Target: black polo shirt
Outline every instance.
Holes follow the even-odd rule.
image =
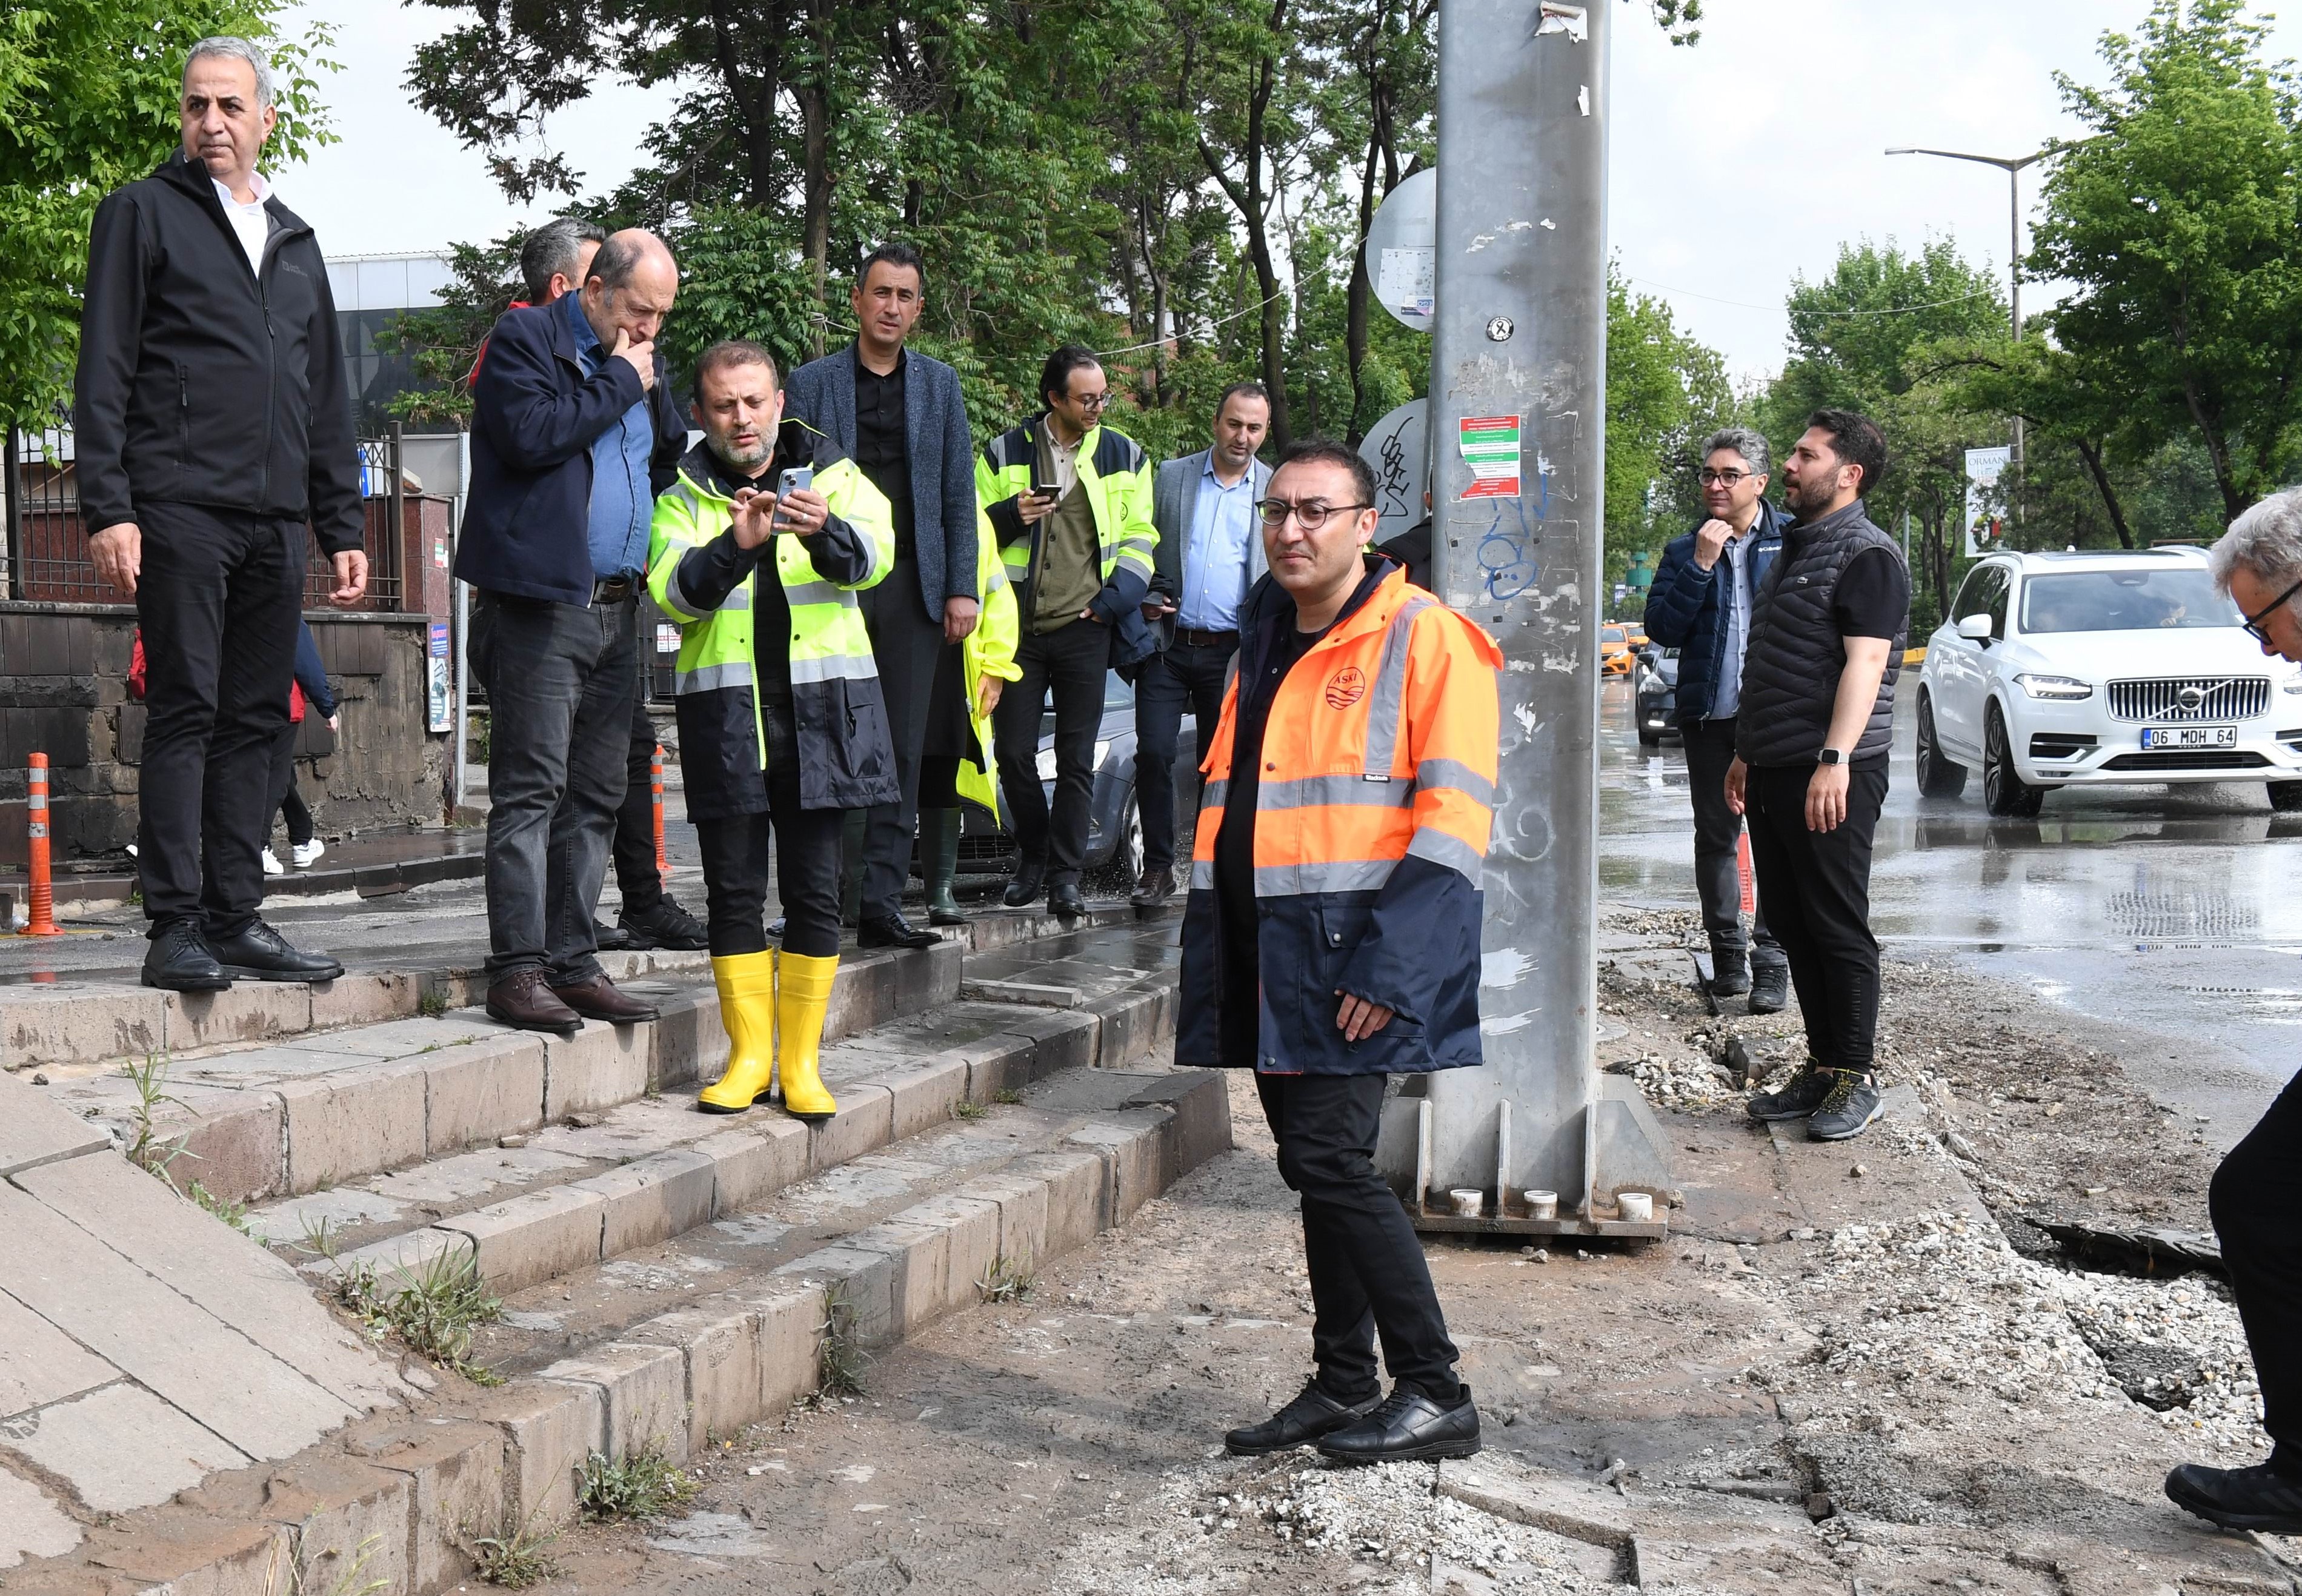
[[[916,558],[913,506],[907,456],[906,356],[900,350],[895,369],[885,376],[874,372],[863,363],[859,348],[853,355],[856,407],[856,459],[861,471],[883,492],[892,507],[896,558]]]

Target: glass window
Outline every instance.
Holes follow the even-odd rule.
[[[2121,569],[2048,573],[2029,576],[2023,584],[2020,612],[2021,629],[2030,634],[2235,627],[2242,618],[2232,601],[2217,592],[2207,571],[2193,567],[2170,568]]]

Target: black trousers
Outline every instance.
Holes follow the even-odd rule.
[[[861,912],[866,918],[898,914],[910,871],[922,755],[939,665],[957,647],[945,643],[941,618],[928,619],[922,598],[916,554],[899,554],[886,579],[860,595],[885,696],[901,799],[866,811]]]
[[[491,944],[485,969],[492,983],[524,969],[543,967],[555,985],[576,984],[598,974],[595,915],[626,782],[636,667],[636,600],[587,607],[511,598],[482,590],[472,607],[469,658],[491,697],[490,811],[485,878]]]
[[[2227,1155],[2210,1184],[2210,1209],[2234,1298],[2246,1332],[2263,1400],[2264,1427],[2275,1444],[2272,1461],[2282,1473],[2302,1477],[2302,1231],[2294,1222],[2302,1206],[2302,1075],[2289,1082],[2254,1129]]]
[[[1740,885],[1736,846],[1744,822],[1726,805],[1725,778],[1735,756],[1735,718],[1730,717],[1681,724],[1693,814],[1696,880],[1703,920],[1715,954],[1728,952],[1755,955],[1760,962],[1780,961],[1783,953],[1767,926],[1764,899],[1756,900],[1750,937],[1746,942],[1740,918]]]
[[[782,948],[802,957],[831,957],[838,953],[842,810],[804,810],[800,805],[796,738],[790,701],[770,699],[760,707],[766,743],[769,812],[696,822],[706,891],[709,951],[716,958],[753,953],[766,950],[765,910],[772,844],[776,884],[786,924]]]
[[[271,826],[276,745],[287,720],[307,561],[307,531],[303,524],[172,503],[137,504],[143,549],[136,602],[147,663],[147,718],[140,776],[138,869],[146,914],[153,933],[188,920],[218,938],[235,936],[256,918],[264,892],[260,853]]]
[[[292,846],[310,843],[314,834],[313,816],[296,788],[294,755],[301,727],[291,720],[275,740],[271,777],[272,806],[265,815],[265,840],[268,844],[272,814],[276,811],[286,823],[288,837]]]
[[[1300,1197],[1306,1258],[1315,1306],[1313,1354],[1323,1389],[1341,1400],[1358,1400],[1378,1390],[1375,1341],[1394,1381],[1406,1382],[1437,1401],[1451,1403],[1460,1391],[1453,1370],[1458,1353],[1449,1337],[1424,1255],[1400,1201],[1377,1173],[1374,1162],[1385,1077],[1258,1074],[1255,1078],[1265,1115],[1275,1138],[1281,1178]]]
[[[1146,871],[1173,868],[1177,847],[1177,785],[1173,769],[1183,713],[1191,713],[1202,758],[1219,719],[1226,676],[1237,645],[1193,645],[1178,638],[1168,649],[1147,660],[1136,684],[1136,792],[1144,837],[1144,863]]]
[[[1871,1071],[1880,991],[1878,945],[1869,925],[1869,881],[1874,834],[1889,781],[1884,762],[1872,769],[1850,771],[1846,820],[1827,834],[1808,830],[1805,816],[1806,792],[1817,767],[1752,767],[1747,771],[1746,801],[1757,891],[1787,962],[1812,1057],[1822,1067]]]
[[[626,769],[626,795],[617,815],[612,847],[613,864],[624,916],[641,916],[654,911],[663,896],[663,882],[657,867],[654,829],[653,755],[659,736],[647,710],[645,676],[643,673],[634,702]],[[646,652],[643,646],[642,659],[643,670]]]
[[[1008,684],[994,713],[994,739],[1002,793],[1020,853],[1027,862],[1045,862],[1048,886],[1076,885],[1081,873],[1089,832],[1095,768],[1094,747],[1102,719],[1110,646],[1109,630],[1090,618],[1071,623],[1053,633],[1021,637],[1015,657],[1022,676]],[[1041,785],[1036,767],[1043,710],[1051,696],[1055,717],[1054,747],[1057,773],[1052,810]]]

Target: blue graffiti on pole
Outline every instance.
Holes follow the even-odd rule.
[[[1540,579],[1541,567],[1530,550],[1540,536],[1528,523],[1522,500],[1499,500],[1494,520],[1481,539],[1476,555],[1483,575],[1484,592],[1491,601],[1506,601],[1529,591]],[[1504,505],[1508,505],[1516,525],[1506,526]],[[1547,507],[1547,476],[1544,484],[1544,503]]]

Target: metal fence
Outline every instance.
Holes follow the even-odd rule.
[[[97,575],[88,552],[88,529],[81,514],[72,438],[68,430],[9,431],[0,444],[0,488],[5,498],[4,569],[0,569],[0,596],[11,600],[124,606],[113,588]],[[402,609],[405,510],[399,431],[396,424],[389,433],[360,441],[360,465],[370,578],[360,610],[392,612]],[[313,542],[307,544],[307,608],[325,608],[333,584],[332,567]]]

